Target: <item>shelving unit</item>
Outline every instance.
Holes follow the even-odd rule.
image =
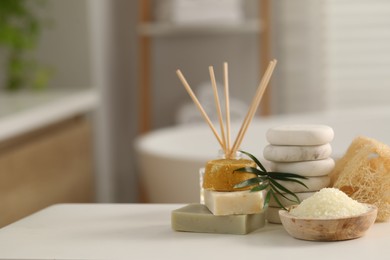
[[[179,25],[168,23],[160,23],[152,22],[140,24],[138,28],[138,34],[148,37],[165,37],[173,35],[184,35],[182,36],[191,35],[205,35],[210,34],[214,35],[223,34],[236,34],[257,33],[261,33],[263,28],[261,21],[257,20],[253,20],[249,21],[246,21],[239,24],[214,24],[192,25]]]
[[[270,5],[269,0],[259,0],[258,2],[260,19],[248,20],[238,24],[211,24],[189,25],[179,25],[172,23],[165,23],[153,21],[151,17],[151,0],[139,0],[140,13],[138,29],[139,41],[139,97],[140,103],[139,112],[139,132],[142,133],[148,132],[151,128],[151,114],[152,108],[151,95],[152,91],[151,86],[151,42],[154,37],[186,36],[190,35],[201,36],[214,35],[214,36],[234,34],[240,35],[247,34],[259,34],[259,41],[260,65],[263,69],[268,65],[270,58]],[[270,93],[266,90],[261,105],[261,115],[270,115]]]

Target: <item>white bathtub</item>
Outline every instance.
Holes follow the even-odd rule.
[[[154,203],[186,203],[199,201],[199,177],[198,170],[205,165],[206,161],[216,158],[219,148],[218,143],[207,125],[186,125],[167,128],[151,132],[138,138],[135,143],[137,154],[139,174],[147,200]],[[356,136],[362,135],[376,139],[390,145],[390,106],[365,109],[359,109],[300,115],[276,116],[267,118],[255,119],[250,126],[243,142],[241,149],[250,152],[262,159],[262,149],[267,145],[265,134],[268,128],[278,125],[296,123],[311,123],[326,124],[334,128],[335,137],[332,143],[333,157],[341,157]],[[232,124],[234,136],[240,124]]]

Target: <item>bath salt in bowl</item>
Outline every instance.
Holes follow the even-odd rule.
[[[368,229],[372,226],[375,221],[377,214],[377,207],[373,205],[365,204],[360,203],[352,199],[340,190],[333,188],[324,188],[309,198],[301,202],[301,204],[290,207],[288,211],[282,210],[279,211],[280,218],[283,225],[287,232],[292,236],[296,238],[306,240],[333,241],[353,239],[363,236]]]

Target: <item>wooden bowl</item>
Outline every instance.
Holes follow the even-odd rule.
[[[290,235],[298,239],[320,241],[336,241],[354,239],[363,236],[368,229],[372,226],[376,219],[377,213],[377,206],[366,204],[368,208],[368,211],[362,214],[356,216],[333,219],[314,219],[302,218],[291,215],[288,210],[279,210],[279,215],[283,226]],[[291,208],[297,206],[292,206]]]

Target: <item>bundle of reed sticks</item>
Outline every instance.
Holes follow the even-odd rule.
[[[247,113],[235,139],[233,143],[231,141],[231,128],[230,117],[229,92],[228,69],[228,65],[225,61],[223,65],[223,70],[225,101],[225,126],[217,88],[217,86],[213,66],[209,66],[209,72],[214,95],[220,127],[220,135],[211,121],[209,117],[200,103],[184,76],[180,70],[176,71],[177,75],[190,96],[214,134],[222,149],[226,158],[228,159],[233,158],[236,152],[239,148],[242,142],[246,132],[255,114],[275,68],[277,62],[274,58],[269,64],[261,80]]]

